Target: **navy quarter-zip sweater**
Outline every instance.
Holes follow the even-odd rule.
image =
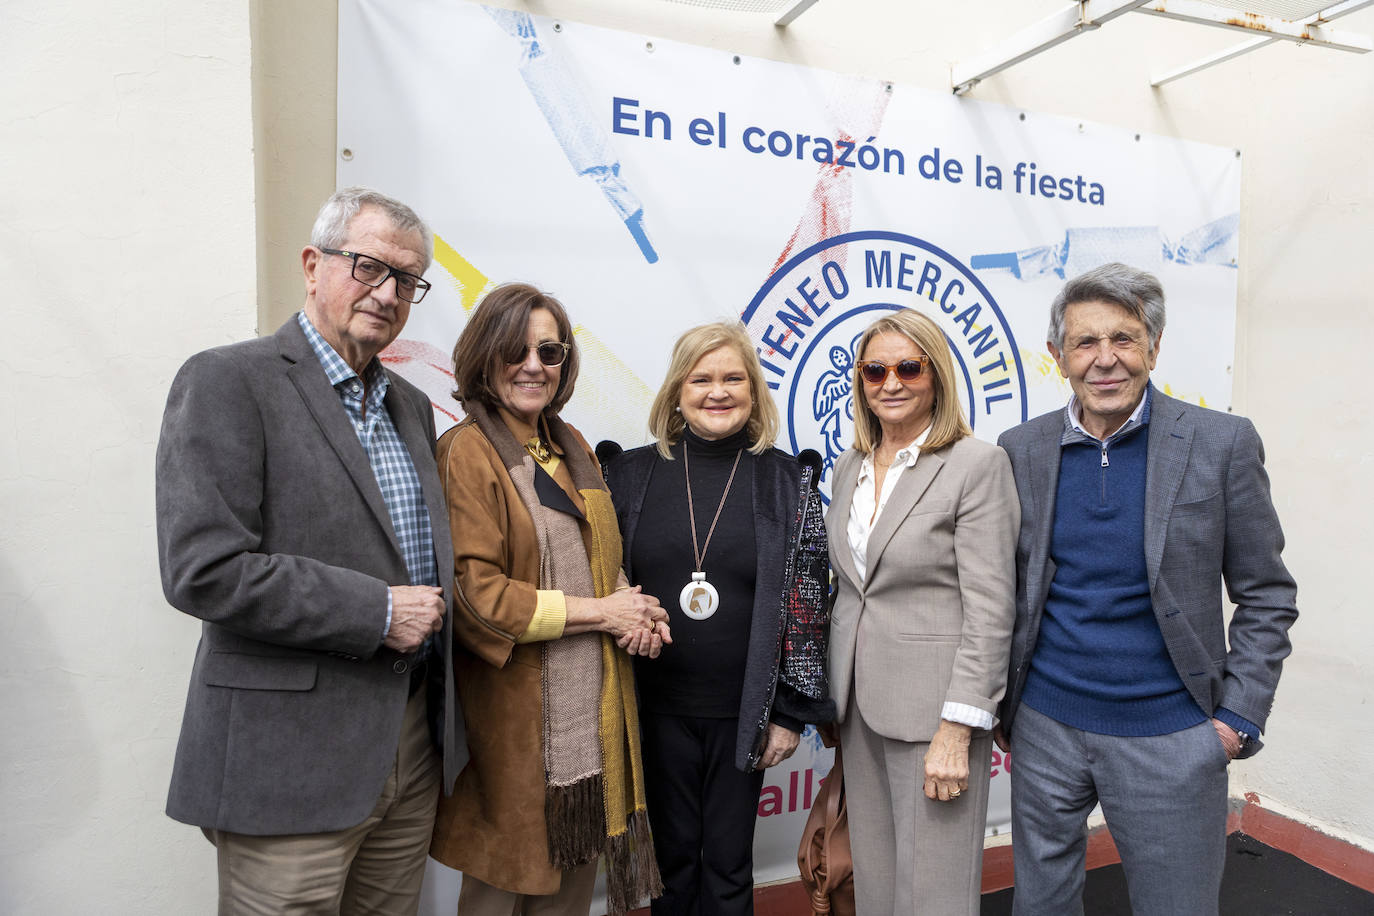
[[[1056,570],[1049,591],[1022,701],[1053,719],[1088,732],[1120,736],[1142,736],[1172,733],[1204,722],[1208,718],[1189,695],[1169,655],[1152,607],[1144,549],[1144,521],[1148,438],[1148,412],[1142,424],[1103,444],[1085,435],[1062,446],[1051,551]]]

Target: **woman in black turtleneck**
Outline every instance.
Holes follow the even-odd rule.
[[[668,611],[674,640],[657,658],[635,657],[650,822],[666,893],[652,903],[653,914],[752,914],[752,843],[762,772],[793,754],[805,723],[829,722],[835,716],[825,677],[828,568],[821,504],[810,470],[772,446],[779,422],[752,342],[740,322],[720,322],[692,329],[679,338],[649,420],[657,444],[626,452],[605,469],[624,542],[625,570],[630,583],[657,597]],[[653,637],[648,631],[622,639],[622,645]]]

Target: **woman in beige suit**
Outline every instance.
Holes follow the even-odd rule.
[[[1008,458],[1000,448],[973,438],[959,399],[951,353],[939,326],[918,311],[907,309],[878,318],[859,339],[854,379],[855,444],[837,460],[826,524],[839,593],[832,614],[830,669],[840,725],[859,916],[978,914],[994,713],[1004,689],[1014,614],[1015,556],[1019,508]]]

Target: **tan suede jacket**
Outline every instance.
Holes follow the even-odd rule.
[[[541,642],[517,644],[535,615],[539,569],[539,549],[534,523],[494,448],[471,418],[443,434],[436,447],[439,471],[446,497],[454,545],[455,595],[454,665],[459,695],[467,724],[471,760],[459,775],[452,797],[441,798],[430,854],[439,861],[498,888],[521,894],[544,895],[558,891],[562,872],[550,864],[544,808],[545,785],[541,748]],[[564,464],[553,477],[581,510],[584,505]],[[582,449],[592,454],[580,434],[573,430]],[[590,530],[583,525],[584,542],[590,541]]]

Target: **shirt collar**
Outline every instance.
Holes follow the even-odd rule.
[[[904,469],[909,469],[915,466],[919,457],[920,446],[924,444],[932,428],[928,425],[925,430],[912,441],[897,452],[890,467],[896,467],[900,465]],[[860,469],[860,479],[872,477],[874,466],[874,452],[869,452],[865,457]]]
[[[312,349],[325,371],[331,386],[336,388],[345,383],[358,378],[357,374],[320,333],[302,310],[297,313],[298,321]],[[364,369],[365,374],[363,380],[369,392],[375,397],[384,397],[389,387],[389,380],[382,368],[378,359],[374,357]]]
[[[1147,383],[1145,393],[1137,407],[1123,424],[1103,440],[1099,440],[1084,429],[1079,419],[1080,405],[1077,395],[1072,393],[1065,409],[1065,423],[1061,444],[1082,441],[1086,438],[1095,441],[1110,442],[1120,438],[1143,426],[1148,424],[1154,385]]]

